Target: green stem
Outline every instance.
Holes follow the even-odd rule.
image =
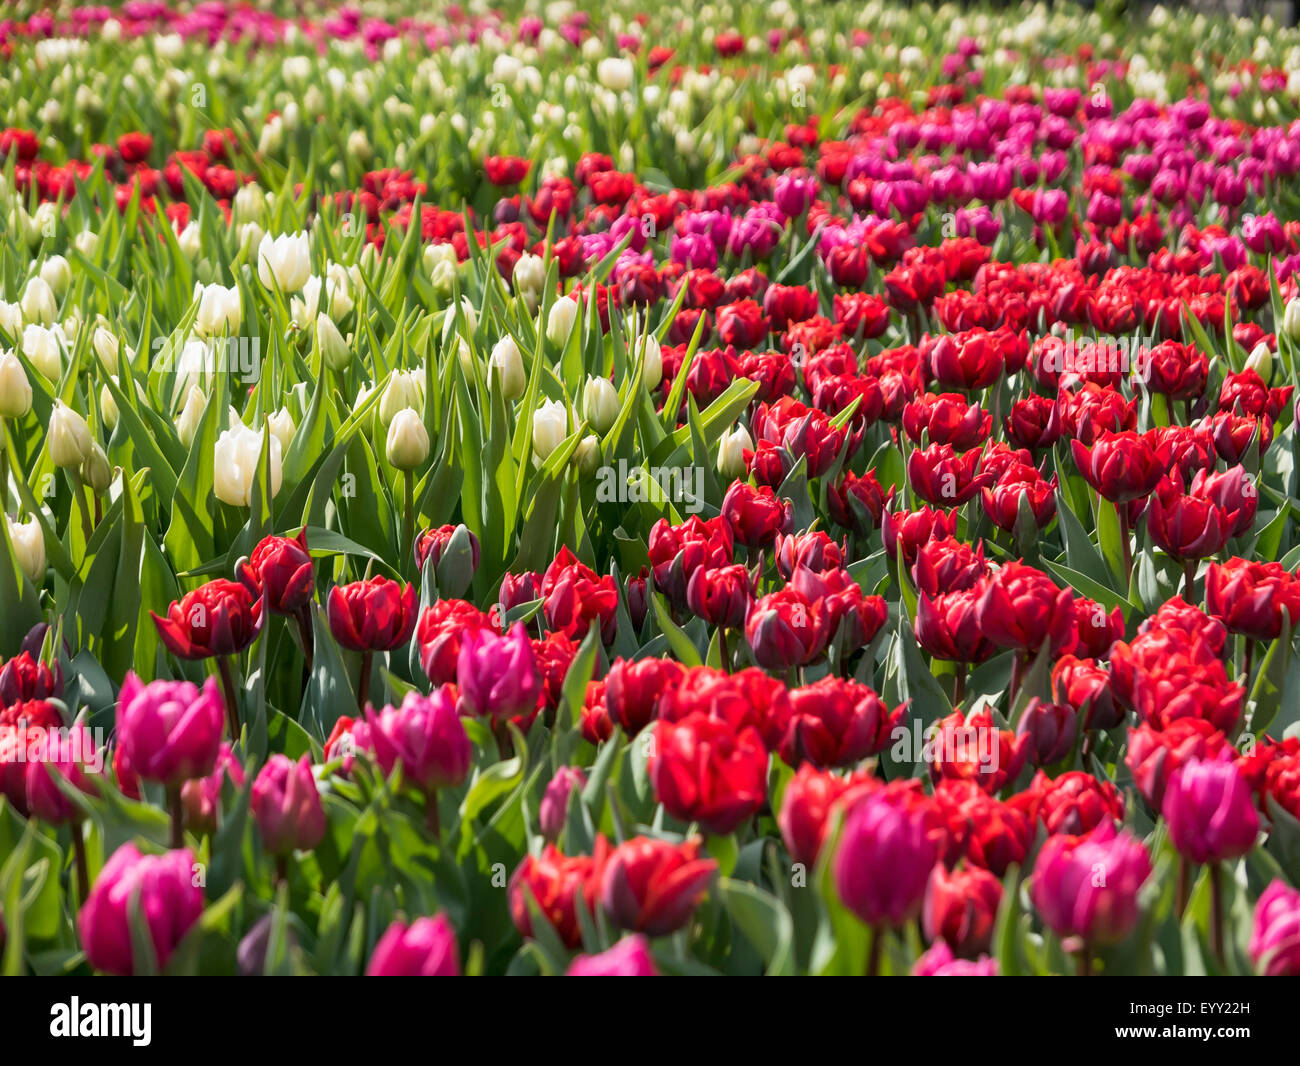
[[[404,524],[403,541],[404,559],[409,562],[414,559],[415,539],[414,531],[415,525],[414,484],[415,474],[413,470],[408,470],[403,473],[404,489]]]
[[[1216,862],[1208,866],[1210,884],[1211,906],[1211,920],[1209,934],[1209,944],[1211,952],[1221,967],[1224,963],[1224,925],[1222,879],[1220,864]]]
[[[883,946],[883,936],[881,928],[873,925],[869,932],[869,942],[866,975],[874,977],[879,975]]]
[[[228,656],[217,656],[217,664],[222,683],[227,711],[227,725],[230,730],[232,743],[238,742],[240,735],[240,724],[235,686]]]
[[[181,795],[181,789],[179,785],[168,785],[166,791],[167,801],[170,814],[170,826],[171,830],[170,843],[171,848],[178,849],[184,846],[183,823],[183,809]]]
[[[362,652],[357,695],[358,709],[364,712],[365,707],[370,687],[373,655],[371,651]]]
[[[88,863],[85,846],[82,823],[77,822],[72,825],[72,834],[78,890],[78,905],[84,905],[88,896],[89,889]]]

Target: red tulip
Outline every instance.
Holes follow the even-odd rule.
[[[922,927],[929,941],[943,940],[959,955],[972,957],[988,950],[1002,897],[1001,882],[993,874],[977,866],[970,866],[958,871],[948,872],[942,864],[936,864],[929,879],[922,911]]]
[[[237,569],[239,578],[254,596],[260,596],[267,610],[279,615],[295,615],[311,601],[314,591],[314,569],[308,549],[304,527],[296,538],[267,536],[255,547],[250,560],[239,562]]]
[[[649,762],[649,775],[657,798],[672,816],[686,822],[697,821],[712,834],[725,835],[759,810],[766,797],[768,754],[758,730],[748,725],[737,730],[725,722],[696,711],[677,722],[661,721],[655,726],[654,744]]]
[[[333,636],[343,647],[362,652],[391,651],[410,641],[416,625],[416,590],[413,584],[404,585],[378,575],[367,580],[334,587],[330,590],[327,603],[328,619]]]
[[[716,861],[699,858],[700,841],[691,839],[680,845],[644,837],[636,837],[620,845],[610,854],[601,882],[601,901],[606,911],[619,928],[655,937],[667,936],[688,924],[695,908],[707,893],[718,869]]]
[[[192,660],[237,653],[248,647],[259,634],[263,618],[263,599],[256,599],[243,584],[225,579],[214,579],[169,605],[166,619],[150,612],[163,644],[179,658]]]
[[[907,702],[891,711],[870,686],[855,681],[828,676],[813,684],[789,692],[790,713],[778,752],[787,765],[797,768],[805,761],[822,768],[850,766],[885,749],[907,714]]]

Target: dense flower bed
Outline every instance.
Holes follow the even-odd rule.
[[[525,9],[253,5],[135,1],[113,8],[11,4],[0,34],[0,919],[5,973],[778,974],[1300,973],[1300,532],[1295,392],[1300,333],[1300,34],[1273,26],[1155,12],[1139,23],[1066,8],[990,11],[846,5],[530,5]]]

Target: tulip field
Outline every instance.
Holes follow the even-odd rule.
[[[0,967],[6,975],[1300,975],[1300,28],[1254,19],[1112,4],[638,3],[633,0],[306,3],[140,0],[96,6],[16,0],[0,10]]]

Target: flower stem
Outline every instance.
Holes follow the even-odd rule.
[[[727,642],[726,627],[721,625],[718,630],[719,636],[719,648],[723,671],[731,674],[731,658]]]
[[[357,699],[359,710],[364,711],[370,686],[372,666],[373,652],[366,651],[362,653],[358,682]]]
[[[408,470],[403,473],[404,489],[404,526],[402,543],[404,564],[413,565],[415,541],[414,537],[415,519],[414,488],[415,474],[413,470]]]
[[[1077,957],[1078,967],[1078,975],[1082,977],[1093,976],[1093,962],[1091,950],[1086,946],[1079,950]]]
[[[1186,909],[1190,892],[1190,864],[1188,859],[1179,855],[1176,888],[1176,915],[1181,918]]]
[[[1209,945],[1212,954],[1221,967],[1224,963],[1224,926],[1222,880],[1220,864],[1216,862],[1209,864],[1209,870],[1211,905],[1211,920],[1209,934]]]
[[[227,710],[227,723],[230,730],[232,744],[240,739],[240,724],[235,687],[228,657],[224,656],[217,656],[217,663],[222,682]]]
[[[88,863],[85,847],[82,822],[75,822],[72,827],[72,834],[78,890],[78,905],[84,905],[88,896],[89,890]]]
[[[957,663],[956,667],[954,687],[954,707],[959,707],[964,701],[966,692],[967,668],[965,663]]]
[[[879,976],[883,944],[883,935],[879,926],[870,926],[866,976]]]
[[[498,747],[499,759],[503,760],[514,757],[514,746],[506,721],[501,721],[494,724],[493,729],[494,736]]]
[[[425,803],[425,816],[426,828],[431,836],[436,840],[440,840],[441,836],[439,811],[438,806],[438,796],[436,788],[431,788],[427,791]]]
[[[183,809],[181,797],[181,789],[179,785],[168,785],[166,791],[168,808],[171,816],[170,823],[171,830],[170,845],[173,849],[178,849],[184,846],[183,823]]]
[[[1184,560],[1183,564],[1184,572],[1184,599],[1190,604],[1194,603],[1193,596],[1193,590],[1195,578],[1196,566],[1195,560]]]
[[[303,680],[303,690],[305,694],[312,670],[314,659],[314,639],[310,613],[310,605],[306,605],[295,615],[298,626],[300,641],[304,657]]]
[[[72,483],[75,500],[80,515],[84,540],[88,544],[93,534],[93,529],[90,512],[89,497],[89,491],[80,478],[74,478]]]
[[[1118,522],[1120,528],[1124,579],[1126,588],[1131,581],[1132,561],[1132,554],[1130,542],[1131,531],[1126,504],[1116,503],[1115,506]]]

